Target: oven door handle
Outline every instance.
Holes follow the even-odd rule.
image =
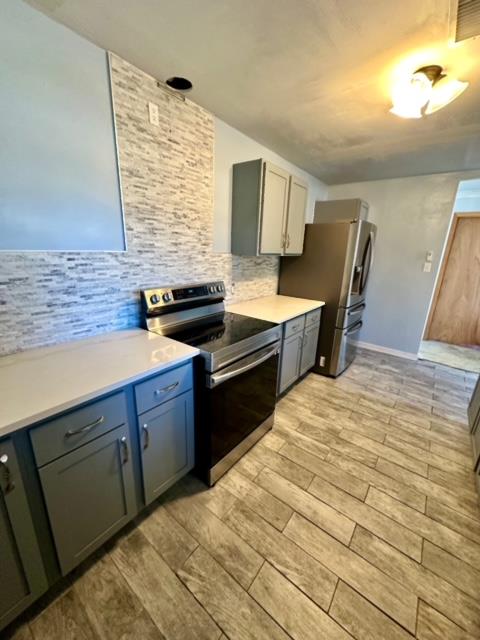
[[[224,373],[214,374],[207,377],[207,385],[209,388],[213,388],[225,382],[254,368],[267,360],[274,355],[278,354],[280,350],[280,346],[278,342],[273,345],[273,346],[258,352],[257,357],[242,366],[233,368],[229,367],[229,370]]]

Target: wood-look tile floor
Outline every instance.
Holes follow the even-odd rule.
[[[426,363],[414,362],[363,351],[349,370],[336,381],[310,374],[279,402],[274,428],[210,491],[190,476],[173,488],[142,517],[75,573],[62,593],[43,602],[13,632],[16,640],[176,639],[235,640],[345,640],[349,638],[389,640],[455,640],[480,638],[480,516],[471,465],[471,448],[466,422],[466,408],[475,380],[475,375]]]

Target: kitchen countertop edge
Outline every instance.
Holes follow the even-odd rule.
[[[82,393],[74,394],[65,394],[65,399],[39,409],[26,412],[20,411],[17,419],[0,420],[0,439],[1,439],[30,426],[34,426],[59,414],[118,390],[129,385],[160,373],[175,366],[191,360],[200,353],[198,349],[172,340],[163,336],[153,336],[162,345],[168,348],[171,342],[178,346],[178,353],[167,360],[147,366],[141,370],[137,369],[128,375],[112,376],[112,382],[98,386]],[[81,340],[45,348],[45,354],[49,349],[51,355],[54,351],[67,352],[70,346],[73,351],[81,350],[83,341],[93,344],[96,339],[100,342],[115,342],[116,337],[121,340],[131,337],[139,336],[150,333],[140,329],[138,330],[112,332],[101,336],[97,336],[93,339]],[[3,366],[8,373],[8,367],[15,366],[14,362],[2,366],[2,361],[7,359],[14,361],[16,355],[21,359],[25,358],[28,362],[29,350],[0,358],[0,381]],[[41,360],[42,347],[31,351],[36,353],[34,360]]]

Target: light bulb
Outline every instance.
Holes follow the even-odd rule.
[[[432,90],[432,94],[425,110],[425,114],[432,114],[450,103],[463,93],[470,83],[466,82],[462,82],[458,80],[449,78],[445,76],[435,83]]]
[[[419,118],[423,115],[421,109],[426,105],[430,98],[432,93],[432,81],[422,72],[416,72],[409,77],[401,80],[394,87],[392,93],[392,98],[393,106],[390,111],[396,115],[405,118]]]

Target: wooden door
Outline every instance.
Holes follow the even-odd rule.
[[[193,406],[193,392],[188,392],[162,404],[139,417],[139,424],[141,433],[143,480],[145,499],[147,504],[155,499],[177,480],[193,468],[194,460],[194,429]]]
[[[285,255],[301,255],[303,251],[305,228],[305,217],[308,193],[308,185],[292,175],[290,181],[288,207],[288,213],[285,244]]]
[[[455,214],[445,257],[433,303],[429,322],[426,333],[426,339],[461,345],[480,345],[480,214]]]
[[[260,254],[282,254],[284,243],[284,235],[288,203],[289,179],[289,174],[285,171],[265,161],[264,168],[263,193],[261,217],[260,242]]]

